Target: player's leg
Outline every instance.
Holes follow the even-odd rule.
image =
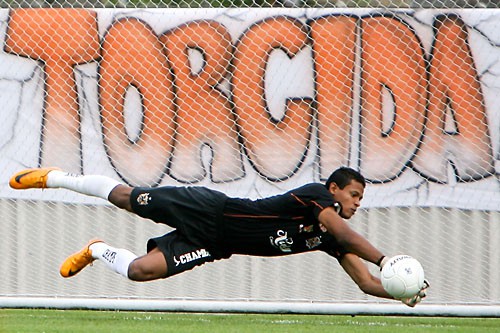
[[[100,240],[91,240],[84,248],[68,257],[62,264],[60,268],[60,272],[61,276],[68,278],[77,274],[86,267],[91,264],[96,260],[103,262],[111,270],[131,280],[138,281],[148,281],[163,278],[167,275],[167,269],[165,257],[159,249],[154,249],[140,258],[129,250],[113,247]]]
[[[64,172],[56,168],[39,168],[37,169],[28,169],[20,171],[12,176],[9,183],[12,188],[17,189],[42,188],[63,188],[87,195],[101,198],[109,201],[119,207],[131,211],[130,202],[130,195],[132,188],[121,183],[109,177],[98,175],[76,175]]]
[[[169,277],[192,269],[198,266],[204,265],[206,263],[215,261],[216,259],[207,249],[202,246],[194,244],[176,230],[175,230],[160,237],[149,239],[147,246],[148,253],[152,253],[157,251],[162,254],[167,270],[164,277]],[[161,261],[146,256],[135,261],[129,272],[131,275],[135,272],[141,273],[137,276],[147,276],[147,271],[152,265],[151,261],[155,260],[155,263]]]
[[[131,262],[128,269],[128,278],[135,281],[149,281],[167,277],[168,271],[166,260],[164,255],[158,248],[154,248],[144,256],[138,258]]]
[[[165,258],[162,252],[157,248],[140,257],[138,257],[131,252],[125,249],[114,248],[104,243],[96,243],[91,249],[93,258],[97,259],[105,263],[108,268],[133,281],[149,281],[167,277],[167,266]]]
[[[131,195],[133,188],[129,186],[123,185],[118,185],[112,189],[108,196],[108,201],[118,207],[134,213],[132,209],[131,203],[130,201]]]
[[[113,247],[99,240],[90,241],[83,249],[67,258],[61,266],[60,272],[63,277],[70,277],[75,275],[83,269],[97,260],[104,262],[108,268],[131,280],[138,281],[149,281],[167,277],[178,274],[209,262],[213,262],[216,259],[206,249],[195,245],[187,240],[180,234],[176,230],[163,236],[149,240],[148,245],[148,252],[145,256],[138,257],[128,250]]]

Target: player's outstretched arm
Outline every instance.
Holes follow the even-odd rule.
[[[318,217],[319,221],[327,230],[330,234],[334,236],[338,243],[348,251],[353,253],[366,260],[375,264],[379,265],[381,260],[384,256],[382,252],[375,248],[369,241],[349,227],[349,226],[337,213],[333,208],[329,207],[321,212]]]
[[[356,255],[351,253],[346,253],[342,258],[340,262],[341,265],[346,272],[357,285],[364,293],[378,297],[390,299],[395,299],[385,291],[380,281],[380,279],[372,275],[367,267],[363,261]]]
[[[351,253],[346,253],[341,260],[341,265],[346,272],[364,293],[378,297],[390,299],[395,299],[394,297],[387,293],[383,287],[379,278],[372,275],[363,261],[357,256]],[[426,290],[430,284],[426,281],[424,286],[417,295],[409,298],[399,299],[402,303],[410,307],[416,306],[422,299],[426,297]]]

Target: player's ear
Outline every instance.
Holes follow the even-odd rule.
[[[331,194],[334,194],[337,189],[339,188],[337,184],[335,182],[331,182],[333,183],[330,183],[329,188],[330,189],[328,189]]]

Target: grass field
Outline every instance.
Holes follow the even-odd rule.
[[[146,332],[150,333],[159,332],[193,333],[197,332],[210,333],[227,333],[231,332],[244,333],[300,332],[329,333],[344,332],[355,333],[400,332],[410,333],[415,332],[452,332],[456,333],[467,332],[500,332],[500,318],[463,318],[429,317],[343,316],[317,315],[271,314],[208,314],[110,311],[62,310],[21,309],[0,309],[0,333],[25,332],[90,332],[95,333]]]

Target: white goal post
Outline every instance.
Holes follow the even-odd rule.
[[[179,301],[167,300],[123,299],[112,299],[96,298],[92,299],[82,298],[52,298],[16,297],[0,297],[0,306],[11,308],[36,308],[106,310],[132,311],[169,312],[223,313],[271,313],[304,314],[341,315],[376,315],[421,316],[473,317],[500,317],[500,306],[467,304],[463,305],[435,305],[421,304],[414,309],[395,304],[376,304],[368,302],[360,303],[353,302],[335,303],[310,303],[304,302],[292,303],[288,302],[234,301],[203,301],[183,300]]]
[[[500,83],[499,12],[484,10],[401,9],[396,12],[375,8],[228,8],[186,9],[75,8],[16,8],[0,10],[2,51],[0,55],[0,203],[2,270],[0,277],[0,307],[39,307],[182,311],[264,312],[484,316],[500,316],[500,279],[500,114],[497,110]],[[344,165],[358,169],[369,181],[361,209],[349,223],[387,255],[409,254],[421,261],[431,285],[426,302],[412,310],[401,304],[364,295],[331,257],[319,252],[276,258],[234,256],[161,281],[134,283],[106,270],[99,262],[69,280],[59,277],[58,268],[63,259],[97,235],[112,244],[143,255],[147,240],[171,230],[113,207],[104,201],[61,190],[14,191],[8,187],[8,178],[24,167],[57,166],[74,173],[106,175],[131,185],[152,186],[175,185],[201,185],[222,191],[231,196],[259,198],[277,194],[309,182],[323,182],[334,169]]]

